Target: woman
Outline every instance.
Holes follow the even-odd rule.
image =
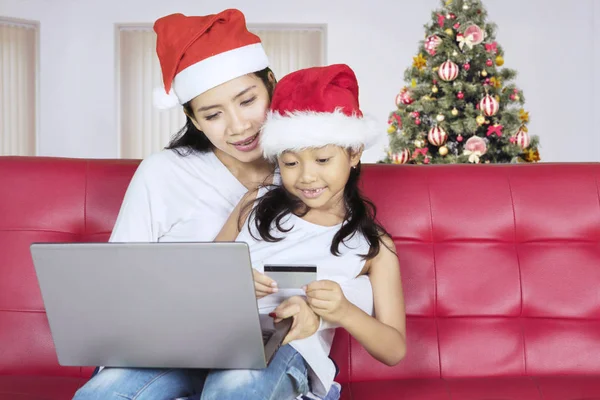
[[[247,192],[273,180],[274,165],[263,158],[259,142],[260,130],[266,116],[275,82],[259,38],[247,30],[243,14],[237,10],[226,10],[218,14],[199,17],[188,17],[181,14],[170,15],[157,20],[154,27],[157,34],[157,51],[163,75],[164,91],[154,99],[162,108],[182,104],[187,117],[186,125],[165,150],[150,156],[141,163],[132,180],[123,201],[110,241],[123,242],[209,241],[215,238],[236,206]],[[210,384],[205,386],[207,370],[175,370],[104,368],[76,393],[75,399],[170,399],[201,394],[201,400],[217,398],[222,399],[265,398],[292,399],[306,391],[308,384],[308,368],[302,357],[291,351],[291,346],[283,346],[267,369],[258,371],[231,371],[225,376],[209,376]],[[285,339],[285,343],[309,337],[319,330],[328,329],[337,326],[320,319],[305,302],[296,297],[281,304],[275,311],[277,318],[294,317],[294,328]],[[371,315],[373,302],[370,281],[365,276],[354,280],[342,288],[347,299]],[[255,271],[256,295],[277,292],[276,282]],[[327,399],[336,399],[340,393],[333,391]],[[232,382],[245,383],[236,386]]]

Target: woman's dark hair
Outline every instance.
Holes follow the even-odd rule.
[[[360,161],[356,167],[351,169],[349,178],[345,186],[343,196],[346,210],[343,223],[340,229],[335,235],[330,247],[331,253],[336,256],[340,255],[339,246],[356,234],[363,234],[370,246],[368,253],[360,256],[367,260],[374,258],[380,252],[381,237],[388,234],[385,230],[376,220],[376,207],[371,201],[363,196],[359,187],[359,181],[361,166]],[[282,185],[275,186],[256,201],[247,223],[254,223],[260,237],[254,239],[269,242],[277,242],[283,240],[283,236],[275,236],[272,230],[273,224],[280,233],[290,232],[280,225],[286,216],[292,213],[300,217],[305,216],[310,209],[298,198],[290,194]]]
[[[186,115],[186,124],[179,132],[174,135],[166,149],[170,149],[175,150],[180,156],[185,156],[195,152],[205,153],[213,149],[213,145],[203,132],[197,129],[192,120],[194,113],[191,104],[191,100],[183,105],[184,111]],[[269,96],[269,100],[271,100],[276,82],[272,70],[268,67],[254,73],[264,84],[267,89]]]

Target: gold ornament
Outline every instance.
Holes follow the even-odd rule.
[[[523,109],[520,109],[519,112],[519,118],[523,123],[529,122],[529,112],[527,112]]]
[[[418,139],[414,141],[414,145],[418,148],[422,148],[425,144],[423,140]]]
[[[459,54],[455,51],[453,51],[452,55],[455,56],[457,56]]]
[[[451,28],[447,28],[445,31],[445,32],[448,36],[453,37],[454,33],[452,29]]]
[[[485,118],[481,115],[480,115],[476,117],[476,121],[479,126],[483,125],[485,122]]]
[[[486,70],[482,70],[481,72],[481,76],[486,77],[488,74]]]
[[[387,130],[388,134],[392,134],[396,132],[396,128],[392,125],[390,125]]]
[[[514,98],[515,101],[519,101],[520,100],[520,96],[519,95],[515,95]]]
[[[453,116],[457,116],[459,112],[458,111],[456,108],[453,108],[453,110],[451,112]]]
[[[415,79],[413,78],[411,81],[411,86],[412,88],[416,87],[417,84]]]
[[[445,5],[448,6],[451,4],[452,4],[453,0],[446,0]]]
[[[539,153],[537,149],[528,149],[525,153],[524,157],[526,162],[535,162],[540,161],[540,157]]]
[[[426,60],[420,52],[418,55],[419,56],[413,57],[413,67],[417,68],[420,72],[426,65]]]
[[[464,5],[463,6],[463,10],[468,10],[469,8],[470,7],[466,4]]]
[[[440,122],[444,121],[445,117],[443,116],[445,115],[439,114],[436,116],[436,120],[439,122]]]
[[[504,64],[504,60],[502,56],[500,55],[498,55],[495,60],[497,66],[502,66]]]
[[[439,92],[438,91],[438,87],[434,85],[432,88],[432,92],[435,93]]]
[[[443,147],[440,147],[438,151],[441,156],[446,156],[448,153],[448,148],[445,146],[441,146]]]
[[[492,77],[490,80],[490,84],[495,88],[499,89],[502,85],[502,82],[500,77]]]

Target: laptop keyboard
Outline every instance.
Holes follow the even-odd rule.
[[[266,344],[271,337],[273,335],[274,331],[263,331],[262,334],[263,340],[263,344]]]

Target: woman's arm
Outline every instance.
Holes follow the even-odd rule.
[[[214,240],[216,242],[232,242],[238,237],[241,228],[246,221],[252,209],[252,204],[255,200],[258,192],[256,189],[245,194],[236,206],[230,215],[219,233]]]
[[[135,172],[128,186],[110,236],[109,242],[157,242],[162,235],[167,217],[165,192],[162,188],[162,178],[161,171],[168,168],[165,157],[159,156],[150,157],[142,161]]]
[[[404,301],[398,260],[394,250],[395,246],[390,237],[382,237],[382,245],[379,254],[371,261],[369,273],[373,290],[375,318],[370,316],[346,299],[339,285],[331,281],[317,281],[307,287],[308,302],[313,310],[324,319],[341,325],[376,359],[388,365],[395,365],[406,355],[406,334]]]

